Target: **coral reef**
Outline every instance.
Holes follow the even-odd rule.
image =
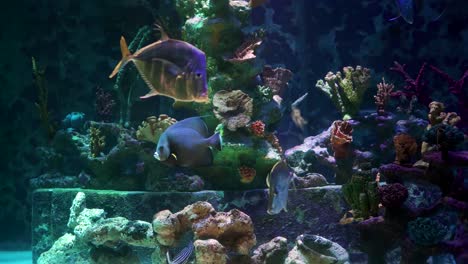
[[[362,102],[364,94],[370,85],[370,69],[359,66],[354,67],[348,66],[343,68],[343,73],[339,72],[336,73],[328,72],[324,79],[317,81],[316,87],[326,93],[331,99],[339,111],[345,116],[352,116],[356,115]]]
[[[387,208],[397,208],[401,207],[408,197],[408,192],[407,188],[403,185],[399,183],[395,183],[393,184],[388,184],[381,187],[379,187],[378,191],[380,199],[380,203]]]
[[[411,136],[407,134],[399,134],[394,137],[393,140],[395,148],[396,155],[394,163],[402,165],[407,164],[412,161],[411,160],[413,156],[417,153],[417,148],[418,148],[416,140]]]
[[[273,95],[277,95],[282,96],[285,94],[285,90],[288,86],[288,82],[293,78],[293,74],[290,70],[283,68],[273,68],[269,65],[265,65],[261,74],[262,79],[265,85],[265,86],[269,87],[272,91]]]
[[[226,126],[228,130],[235,131],[239,128],[245,127],[250,121],[252,115],[253,105],[253,100],[246,94],[239,90],[229,91],[223,90],[216,93],[213,98],[213,112],[220,122]]]
[[[283,264],[287,255],[288,251],[287,243],[287,239],[279,236],[274,238],[270,241],[266,243],[261,245],[254,251],[251,259],[253,264]]]
[[[256,121],[251,123],[250,126],[250,130],[252,133],[254,135],[258,137],[263,137],[265,134],[265,125],[262,121],[258,120]]]
[[[178,121],[172,118],[165,114],[160,114],[159,117],[153,116],[147,117],[145,122],[143,121],[136,132],[136,138],[139,140],[152,142],[157,144],[158,140],[161,135],[168,127],[177,122]]]
[[[242,166],[238,168],[238,170],[240,177],[240,181],[243,183],[251,183],[255,178],[256,174],[256,170],[253,168],[245,166]]]
[[[351,124],[346,121],[333,121],[332,128],[330,140],[331,146],[334,152],[335,159],[344,159],[348,158],[351,154],[351,144],[353,140],[352,134],[353,130]]]
[[[446,124],[439,124],[434,126],[433,126],[428,130],[424,133],[422,140],[430,145],[435,145],[441,152],[443,160],[448,160],[448,150],[454,150],[457,145],[461,143],[465,140],[465,136],[463,132],[456,127]]]
[[[190,230],[193,232],[195,239],[216,239],[224,247],[228,250],[243,255],[248,255],[250,250],[256,243],[256,239],[253,230],[253,224],[249,216],[238,210],[232,210],[228,212],[216,212],[210,203],[204,202],[198,202],[191,205],[187,206],[182,210],[174,214],[167,210],[162,211],[156,214],[153,221],[153,227],[159,243],[168,246],[174,245],[181,236],[186,232]]]
[[[254,53],[256,47],[260,46],[262,42],[262,38],[253,38],[251,39],[246,41],[238,48],[237,48],[232,57],[228,58],[224,59],[232,63],[240,63],[255,59],[257,57]]]
[[[378,192],[378,184],[375,180],[371,179],[372,174],[368,172],[361,172],[352,176],[350,182],[343,185],[342,190],[346,201],[351,207],[353,211],[353,218],[357,220],[362,219],[366,219],[377,214],[378,212],[378,205],[379,201]]]
[[[73,129],[77,129],[78,130],[82,128],[85,122],[85,114],[80,112],[73,112],[68,114],[67,114],[65,118],[62,121],[62,126],[65,128]]]
[[[114,113],[114,108],[116,104],[116,103],[111,93],[105,90],[101,87],[97,86],[95,94],[96,99],[95,100],[95,108],[98,119],[98,120],[106,122],[110,122],[112,120]]]
[[[102,134],[100,129],[93,126],[92,125],[89,129],[89,137],[90,141],[89,145],[91,157],[95,158],[100,156],[106,144],[105,140],[105,136],[100,135]]]
[[[70,212],[68,227],[73,233],[66,233],[57,240],[49,250],[41,254],[37,261],[38,264],[71,263],[102,263],[102,261],[112,261],[107,263],[140,263],[130,246],[134,246],[152,249],[158,248],[155,234],[150,223],[142,221],[130,221],[123,217],[105,218],[106,213],[101,209],[90,209],[86,208],[86,197],[84,193],[79,192],[73,201]]]
[[[307,235],[302,235],[297,238],[295,247],[289,252],[284,264],[305,264],[309,263],[326,264],[336,263],[343,264],[350,264],[349,255],[347,251],[342,247],[338,244],[325,238],[315,235],[309,235],[305,234]]]
[[[377,108],[377,114],[381,116],[385,115],[386,114],[385,109],[388,105],[391,94],[394,88],[393,84],[386,83],[384,78],[382,78],[382,82],[378,84],[377,85],[377,94],[374,96],[375,104]]]
[[[215,239],[211,239],[201,240],[199,239],[194,242],[195,249],[196,263],[219,264],[223,264],[227,263],[228,257],[226,253],[226,249]]]

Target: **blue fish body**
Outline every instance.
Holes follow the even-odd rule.
[[[414,20],[414,5],[413,0],[396,0],[400,15],[407,23],[412,24],[413,24]]]
[[[208,130],[203,120],[199,117],[191,117],[178,122],[171,126],[163,133],[159,139],[156,151],[154,155],[156,159],[168,165],[184,167],[196,167],[212,165],[213,159],[212,148],[220,149],[221,141],[219,134],[217,133],[209,137]]]

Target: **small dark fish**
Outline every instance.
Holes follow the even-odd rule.
[[[172,260],[171,260],[169,252],[168,251],[166,255],[167,263],[170,264],[184,264],[188,262],[190,258],[194,251],[194,246],[192,242],[189,242],[188,246],[181,250],[177,256]]]
[[[191,102],[208,102],[206,64],[206,57],[205,53],[189,43],[180,40],[170,39],[161,27],[157,26],[161,32],[162,38],[158,41],[151,44],[131,54],[124,37],[121,37],[120,44],[122,58],[108,78],[112,78],[129,62],[133,62],[142,78],[148,86],[150,90],[146,95],[139,97],[143,99],[158,95],[163,95],[175,99],[176,101]]]
[[[190,118],[187,118],[172,125],[160,136],[154,156],[156,159],[169,165],[185,167],[191,167],[208,166],[212,164],[213,160],[212,148],[221,149],[221,139],[218,132],[211,136],[210,137],[205,122],[199,117],[194,117]]]
[[[287,213],[287,202],[288,198],[289,186],[294,174],[287,164],[285,160],[281,160],[276,163],[273,167],[270,173],[267,177],[268,194],[269,194],[268,204],[268,208],[267,213],[271,215],[280,213],[283,209]]]

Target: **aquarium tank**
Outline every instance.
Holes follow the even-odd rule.
[[[463,264],[468,262],[468,8],[467,0],[122,0],[78,1],[25,0],[4,3],[1,26],[1,98],[0,264],[76,264]]]

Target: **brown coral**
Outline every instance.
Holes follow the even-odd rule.
[[[396,164],[405,164],[410,162],[412,157],[416,154],[417,150],[417,144],[415,139],[411,136],[407,134],[400,134],[395,136],[393,140],[396,154],[395,161]]]
[[[213,100],[213,111],[218,120],[219,120],[231,131],[235,131],[239,128],[247,126],[251,119],[253,108],[253,100],[248,95],[244,93],[240,90],[229,91],[225,90],[221,90],[214,95]]]
[[[338,159],[344,159],[348,157],[351,153],[351,144],[353,140],[352,134],[353,130],[350,123],[346,121],[335,121],[332,126],[333,126],[331,133],[331,137],[330,139],[332,148],[334,152],[334,157]]]
[[[156,214],[153,223],[153,228],[157,235],[157,239],[162,245],[173,246],[181,235],[190,230],[194,233],[195,239],[216,239],[226,248],[239,254],[243,255],[247,255],[252,247],[256,244],[256,239],[253,228],[253,223],[248,215],[238,210],[234,209],[228,212],[216,212],[210,203],[206,202],[198,202],[184,208],[183,210],[173,214],[167,210],[162,211]]]
[[[93,126],[91,126],[89,130],[89,136],[90,144],[89,142],[90,153],[93,158],[97,157],[100,155],[103,150],[105,146],[105,136],[101,136],[101,131],[100,129]]]
[[[161,134],[165,131],[168,127],[177,122],[177,119],[172,118],[165,114],[161,114],[159,117],[153,116],[148,117],[138,128],[137,133],[136,131],[136,136],[138,140],[147,141],[157,143]]]
[[[292,80],[293,74],[290,70],[283,68],[277,68],[273,69],[270,65],[265,65],[263,69],[263,71],[261,75],[265,86],[267,86],[272,90],[274,95],[279,95],[281,96],[284,92],[288,85],[288,81]]]
[[[382,78],[382,83],[377,84],[378,89],[377,93],[374,97],[376,106],[377,106],[377,111],[378,115],[385,115],[385,108],[387,105],[390,97],[394,88],[394,86],[395,85],[386,83],[384,78]]]

